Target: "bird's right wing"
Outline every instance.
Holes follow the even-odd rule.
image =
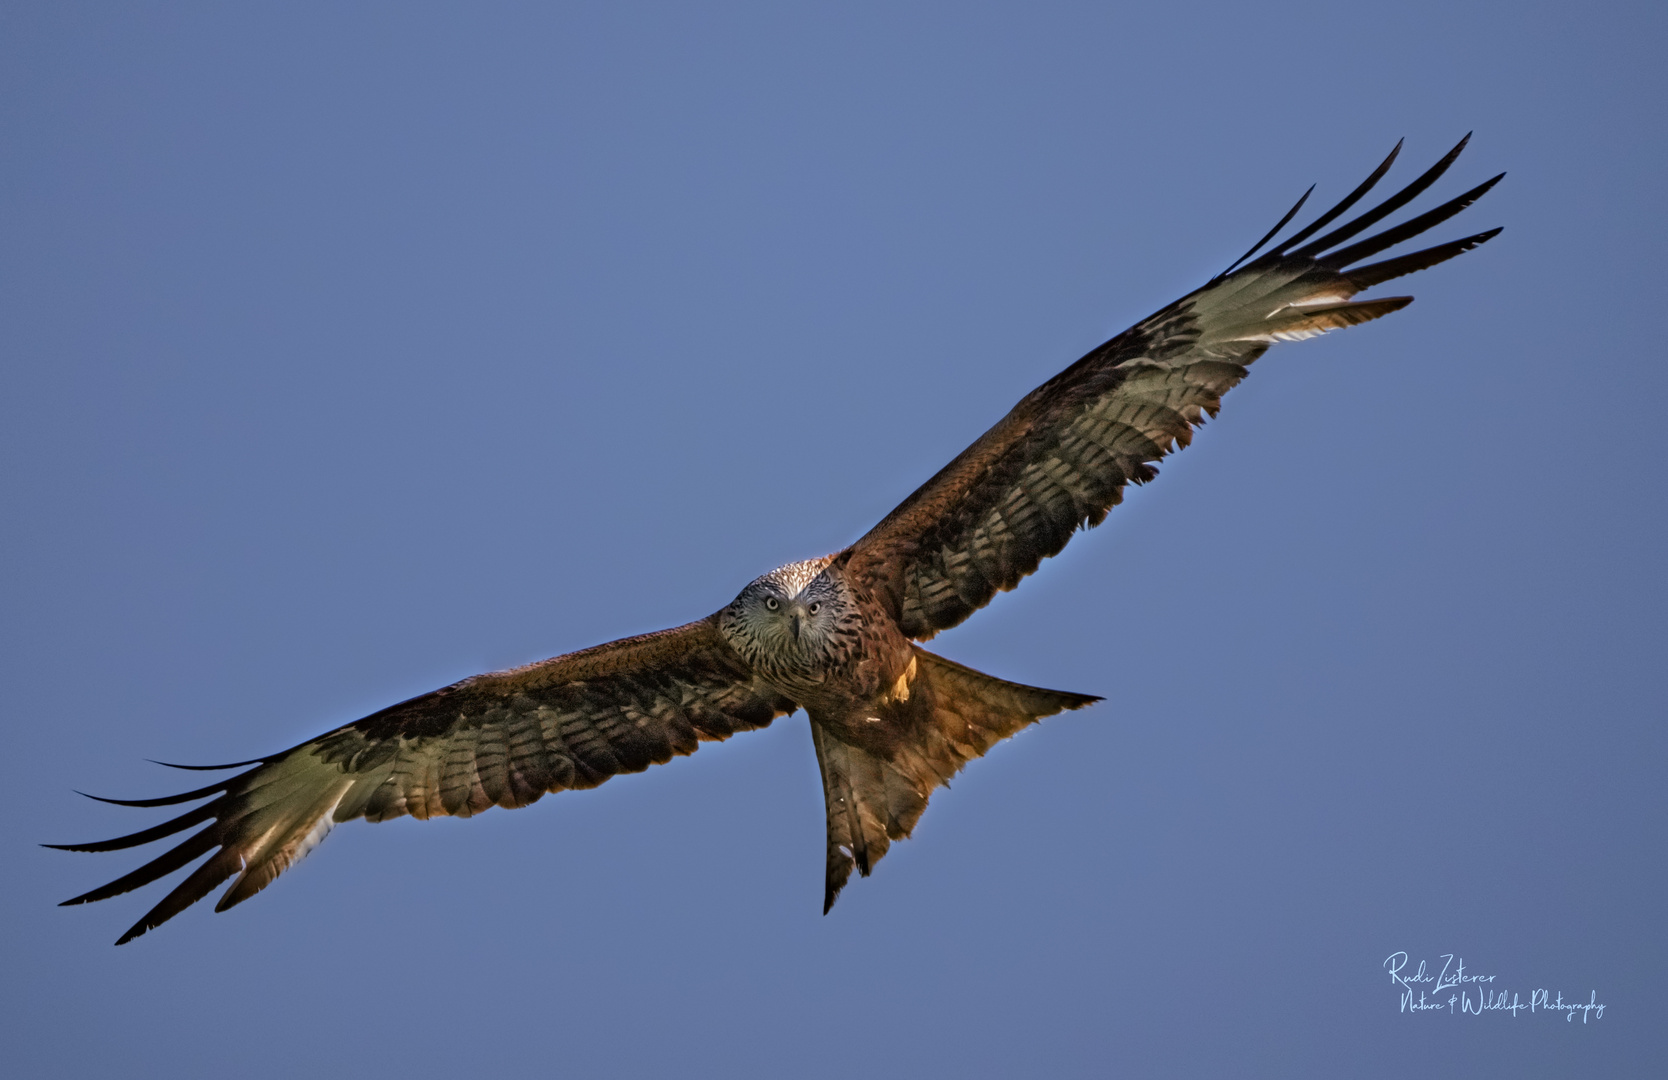
[[[1409,221],[1347,246],[1340,246],[1417,197],[1445,171],[1465,146],[1464,140],[1435,166],[1385,202],[1311,242],[1298,246],[1353,206],[1388,170],[1396,151],[1342,203],[1241,269],[1223,275],[1107,342],[1025,397],[1014,409],[841,556],[846,574],[886,604],[906,635],[920,641],[956,625],[1060,551],[1077,529],[1099,525],[1129,482],[1143,483],[1157,475],[1153,464],[1183,444],[1270,345],[1372,320],[1407,305],[1412,297],[1351,301],[1363,289],[1442,262],[1490,239],[1498,229],[1366,266],[1347,268],[1446,220],[1482,196],[1499,176]],[[1262,248],[1295,216],[1301,201],[1245,258]]]
[[[762,727],[797,706],[759,681],[709,618],[680,628],[629,638],[508,671],[480,675],[388,708],[257,763],[255,767],[214,785],[166,798],[108,801],[144,808],[207,799],[211,801],[156,827],[106,842],[50,846],[79,851],[109,851],[150,843],[206,822],[208,826],[134,872],[64,903],[77,904],[112,897],[142,886],[217,850],[117,942],[124,943],[174,916],[237,873],[215,910],[225,910],[258,892],[323,839],[334,824],[362,816],[376,822],[397,817],[469,816],[495,806],[524,807],[548,792],[593,787],[620,773],[637,772],[739,731]]]

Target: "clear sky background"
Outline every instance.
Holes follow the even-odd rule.
[[[1665,755],[1664,118],[1668,19],[1661,4],[611,4],[0,5],[0,424],[4,712],[0,1068],[24,1077],[565,1076],[1645,1076],[1668,1069]],[[1048,720],[972,765],[883,863],[822,917],[823,799],[803,716],[603,787],[465,821],[350,823],[256,900],[218,917],[204,904],[121,950],[110,944],[163,890],[62,911],[53,904],[126,871],[144,854],[70,855],[35,845],[112,837],[161,819],[73,795],[154,796],[192,783],[143,759],[214,763],[265,754],[454,679],[706,615],[765,569],[847,545],[1045,377],[1225,266],[1315,181],[1321,206],[1344,194],[1404,135],[1403,182],[1475,128],[1473,145],[1425,206],[1505,169],[1508,180],[1436,238],[1506,226],[1488,247],[1401,283],[1419,302],[1382,322],[1271,351],[1190,448],[1059,559],[933,647],[999,677],[1107,696],[1097,708]],[[1603,1019],[1402,1014],[1382,962],[1398,950],[1439,967],[1447,953],[1525,999],[1537,988],[1606,1003]]]

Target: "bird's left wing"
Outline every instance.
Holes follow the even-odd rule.
[[[272,757],[242,764],[256,767],[213,785],[168,798],[105,801],[148,808],[205,799],[210,801],[168,822],[128,836],[96,843],[49,846],[78,851],[109,851],[149,843],[206,822],[207,827],[130,874],[64,903],[76,904],[105,899],[147,884],[210,852],[215,852],[118,941],[119,945],[170,919],[234,874],[239,875],[215,907],[223,911],[258,892],[321,840],[334,824],[361,816],[376,822],[396,817],[469,816],[495,806],[524,807],[548,792],[596,786],[615,774],[634,772],[696,750],[699,743],[767,725],[797,706],[760,682],[709,618],[680,628],[629,638],[505,672],[483,674],[391,707]]]
[[[1444,172],[1465,146],[1464,139],[1444,159],[1386,202],[1307,244],[1302,243],[1353,206],[1389,169],[1396,151],[1355,191],[1330,211],[1243,268],[1223,275],[1107,342],[1025,397],[1013,410],[841,556],[846,574],[888,605],[906,636],[923,641],[959,623],[1036,569],[1042,559],[1058,553],[1077,529],[1097,525],[1121,499],[1125,484],[1153,479],[1154,464],[1189,438],[1272,342],[1299,339],[1378,318],[1411,303],[1411,296],[1351,301],[1363,289],[1444,261],[1492,238],[1498,229],[1366,266],[1350,267],[1453,216],[1487,192],[1499,176],[1434,209],[1354,244],[1342,245],[1418,196]],[[1295,216],[1303,200],[1246,257],[1258,251]]]

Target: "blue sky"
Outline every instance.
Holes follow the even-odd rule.
[[[1654,5],[1248,5],[0,5],[0,363],[6,754],[0,1055],[29,1077],[518,1073],[603,1076],[1646,1075],[1664,1067],[1664,447],[1661,288],[1665,15]],[[1506,169],[1508,179],[1439,238],[1505,225],[1488,247],[1401,283],[1419,302],[1382,322],[1271,351],[1195,441],[1094,531],[933,648],[994,675],[1107,697],[1002,744],[935,800],[912,838],[822,917],[823,799],[802,715],[605,787],[467,821],[349,823],[257,900],[217,917],[204,905],[121,950],[109,945],[160,893],[54,908],[135,862],[36,847],[121,834],[158,819],[72,794],[160,795],[181,777],[144,761],[241,761],[459,678],[706,615],[762,570],[850,543],[1032,388],[1094,345],[1219,271],[1314,182],[1321,206],[1345,193],[1404,135],[1403,181],[1475,129],[1440,198]],[[1602,1020],[1403,1014],[1381,963],[1394,952],[1608,1005]]]

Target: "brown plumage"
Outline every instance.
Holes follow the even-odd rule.
[[[117,851],[206,826],[149,864],[65,904],[111,898],[210,856],[118,940],[118,945],[166,921],[236,874],[216,911],[251,897],[318,843],[336,822],[470,814],[529,805],[548,792],[591,787],[803,708],[808,715],[828,805],[825,913],[855,868],[864,875],[914,827],[934,790],[999,741],[1041,718],[1100,699],[1005,682],[933,655],[916,644],[956,625],[1061,550],[1075,531],[1099,524],[1128,484],[1153,479],[1157,460],[1184,444],[1270,344],[1369,321],[1409,304],[1410,296],[1354,301],[1358,291],[1445,260],[1493,238],[1498,229],[1355,269],[1348,268],[1447,219],[1483,195],[1500,176],[1387,231],[1339,248],[1429,188],[1465,147],[1465,139],[1436,165],[1380,205],[1313,241],[1308,239],[1344,214],[1387,172],[1401,145],[1346,199],[1269,252],[1225,273],[1094,350],[1036,390],[854,545],[829,557],[787,565],[757,579],[720,612],[680,628],[630,638],[509,671],[480,675],[388,708],[274,756],[224,768],[253,766],[227,780],[168,798],[105,801],[144,808],[209,800],[169,822],[112,841],[55,847],[79,851]],[[1296,215],[1304,199],[1240,261],[1252,258]]]

